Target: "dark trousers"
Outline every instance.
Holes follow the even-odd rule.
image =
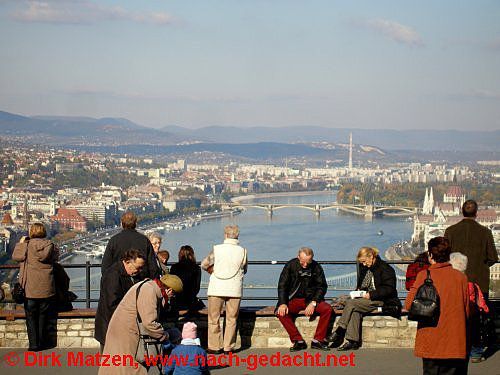
[[[303,339],[295,324],[294,319],[298,313],[306,308],[306,303],[304,298],[294,298],[289,301],[288,306],[288,313],[284,316],[278,316],[279,319],[289,335],[291,341],[298,341]],[[320,316],[316,331],[314,337],[314,339],[321,342],[325,339],[328,327],[333,310],[330,305],[323,301],[317,304],[313,313]]]
[[[27,333],[29,341],[29,350],[36,351],[46,349],[52,346],[52,341],[49,335],[49,324],[54,318],[54,313],[53,298],[35,299],[25,299],[24,307],[26,316]]]
[[[433,359],[423,358],[423,375],[467,375],[468,369],[468,361],[465,359]]]

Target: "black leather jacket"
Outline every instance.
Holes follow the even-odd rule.
[[[278,306],[282,304],[288,304],[289,301],[297,291],[300,285],[299,272],[302,268],[297,258],[294,258],[287,263],[283,269],[280,276],[278,286]],[[304,289],[306,303],[313,301],[319,302],[323,300],[327,290],[327,284],[323,269],[320,264],[313,260],[307,269],[311,269],[311,277],[303,278],[306,282]]]

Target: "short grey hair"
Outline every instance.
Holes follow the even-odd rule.
[[[455,269],[462,272],[465,272],[468,262],[468,257],[465,255],[461,253],[457,252],[454,252],[450,254],[450,260],[449,262],[452,266]]]
[[[239,227],[236,225],[227,225],[224,229],[224,234],[226,238],[234,239],[238,239],[239,237]]]
[[[147,237],[148,237],[148,239],[152,242],[153,239],[156,239],[160,241],[161,243],[162,241],[162,236],[157,232],[152,232],[150,233],[149,233]]]

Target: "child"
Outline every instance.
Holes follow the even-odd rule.
[[[164,374],[183,375],[188,375],[209,374],[207,363],[207,354],[204,349],[200,347],[200,341],[197,337],[197,327],[195,323],[191,322],[186,322],[183,327],[181,344],[175,347],[170,354],[167,365],[164,370]]]

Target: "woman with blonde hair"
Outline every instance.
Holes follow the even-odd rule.
[[[58,253],[53,242],[45,238],[47,234],[43,224],[39,223],[34,223],[29,230],[29,237],[22,237],[20,241],[16,246],[12,255],[12,259],[20,263],[19,283],[25,288],[25,299],[24,306],[26,317],[26,323],[29,342],[29,351],[40,351],[51,347],[51,339],[49,336],[48,328],[50,320],[55,317],[55,303],[56,289],[54,275],[54,264],[58,259]]]
[[[361,327],[362,317],[364,313],[368,313],[378,309],[387,313],[392,316],[399,317],[401,312],[401,304],[397,296],[396,283],[396,275],[394,269],[388,264],[380,258],[378,249],[371,247],[361,247],[356,258],[359,263],[359,270],[357,284],[357,291],[365,291],[360,298],[350,299],[347,301],[341,317],[338,322],[336,330],[326,339],[332,343],[330,347],[334,348],[339,347],[338,351],[357,350],[361,345]],[[348,341],[341,346],[343,342],[345,337]]]

